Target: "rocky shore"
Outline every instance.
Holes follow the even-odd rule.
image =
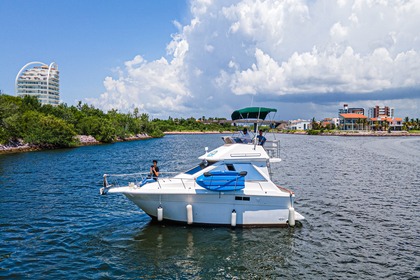
[[[89,135],[77,135],[76,137],[78,141],[79,141],[81,146],[94,145],[102,143],[98,141],[93,137],[94,136]]]
[[[10,142],[6,145],[0,145],[0,154],[10,153],[21,152],[33,151],[42,150],[42,148],[36,145],[32,145],[27,143],[25,143],[21,140],[16,140],[18,141],[14,141]]]
[[[41,150],[54,149],[54,147],[50,146],[46,146],[34,145],[26,143],[19,139],[19,140],[11,142],[5,145],[0,145],[0,154],[22,152],[37,151]],[[103,144],[101,142],[96,140],[93,136],[87,135],[77,135],[75,139],[79,142],[79,146],[83,146]],[[127,141],[131,141],[147,139],[152,138],[146,134],[136,134],[138,135],[128,137],[123,139],[119,138],[117,142]]]
[[[173,135],[190,134],[229,134],[233,132],[231,131],[221,131],[223,132],[217,131],[171,131],[169,132],[164,132],[165,135]]]
[[[123,138],[119,138],[118,137],[117,142],[130,141],[142,140],[152,138],[152,137],[145,133],[146,134],[138,134],[134,136],[127,137],[122,139]]]

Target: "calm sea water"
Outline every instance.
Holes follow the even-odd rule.
[[[232,229],[226,228],[167,226],[150,223],[149,217],[121,195],[100,196],[98,190],[101,186],[103,173],[125,173],[147,171],[153,159],[158,159],[162,171],[184,170],[197,163],[206,145],[211,149],[221,145],[220,135],[179,135],[150,140],[50,151],[0,155],[0,278],[77,279],[83,278],[104,279],[162,278],[171,279],[379,279],[420,279],[420,138],[320,137],[315,136],[281,135],[283,161],[273,166],[273,180],[295,191],[296,195],[295,209],[306,217],[301,227],[293,228]]]

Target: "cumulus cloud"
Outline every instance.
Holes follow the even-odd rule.
[[[190,22],[184,26],[176,22],[179,32],[172,37],[167,46],[167,57],[149,62],[139,55],[126,62],[117,77],[106,77],[104,83],[105,91],[99,98],[88,101],[106,110],[113,108],[128,110],[138,107],[147,112],[163,117],[174,115],[186,116],[185,112],[197,116],[228,116],[233,109],[248,105],[282,106],[286,103],[305,103],[312,108],[314,104],[321,104],[322,111],[328,102],[332,108],[337,108],[342,98],[373,106],[383,101],[393,108],[392,99],[401,107],[395,109],[408,114],[417,114],[420,95],[420,35],[418,28],[420,13],[420,1],[412,0],[403,1],[393,0],[369,1],[351,0],[329,1],[292,0],[286,1],[264,0],[221,1],[197,0],[190,3]],[[411,105],[404,105],[404,99],[410,100]]]

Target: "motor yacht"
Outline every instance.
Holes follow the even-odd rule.
[[[253,137],[249,143],[241,140],[241,135],[222,136],[223,145],[210,151],[206,147],[204,154],[200,157],[197,165],[186,171],[166,177],[162,176],[155,180],[142,173],[130,174],[130,178],[136,178],[121,185],[117,182],[128,174],[115,175],[104,174],[104,185],[100,190],[100,194],[110,194],[119,193],[124,195],[153,219],[159,222],[172,222],[191,225],[212,225],[237,227],[258,227],[295,226],[296,222],[303,220],[303,216],[294,209],[295,192],[278,185],[271,180],[271,165],[280,162],[280,141],[275,139],[267,139],[263,145],[258,145],[257,137]],[[276,109],[257,107],[249,107],[233,112],[232,117],[233,121],[252,121],[255,127],[254,134],[270,112],[276,112]],[[111,183],[112,178],[116,179]]]

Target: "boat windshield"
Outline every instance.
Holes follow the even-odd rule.
[[[187,174],[192,175],[200,171],[208,166],[212,165],[213,163],[210,162],[210,163],[205,160],[203,161],[199,164],[200,165],[194,167],[184,173]]]
[[[236,172],[246,171],[247,175],[245,176],[245,180],[248,181],[266,181],[266,180],[261,173],[256,170],[254,166],[250,163],[230,163],[228,164],[223,164],[218,166],[210,171],[238,171]]]

